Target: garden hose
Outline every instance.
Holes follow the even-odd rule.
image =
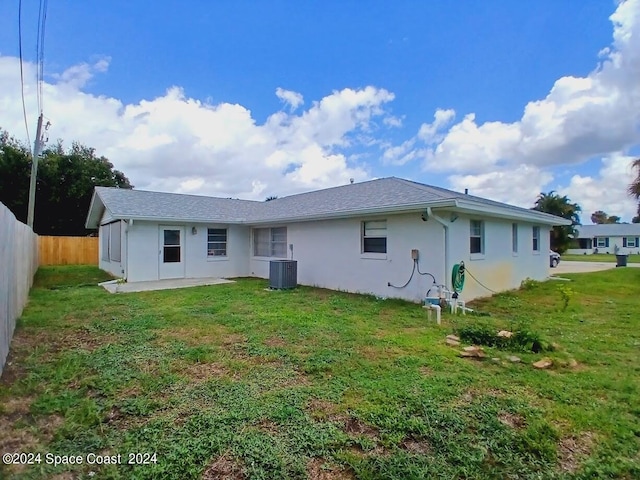
[[[464,287],[465,277],[465,269],[464,262],[461,261],[460,263],[453,266],[451,280],[453,291],[457,293],[461,293]]]

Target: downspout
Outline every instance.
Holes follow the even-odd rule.
[[[451,272],[450,263],[449,232],[449,226],[445,220],[438,216],[433,213],[431,207],[427,207],[427,213],[429,218],[433,218],[444,226],[444,253],[445,261],[444,276],[444,280],[443,284],[449,289],[451,289],[450,280],[450,276],[447,272]]]
[[[125,250],[126,254],[124,257],[125,259],[124,278],[128,280],[129,258],[129,247],[128,243],[129,233],[129,229],[133,226],[134,222],[134,220],[129,218],[128,222],[127,227],[125,230]]]

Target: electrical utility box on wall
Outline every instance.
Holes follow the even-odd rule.
[[[417,249],[412,249],[411,252],[411,258],[414,260],[418,260],[419,258],[419,250]]]
[[[273,289],[292,289],[297,287],[297,261],[293,260],[272,260],[270,263],[269,287]]]

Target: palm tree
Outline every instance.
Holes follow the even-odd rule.
[[[580,219],[579,214],[581,211],[581,206],[571,202],[567,196],[561,196],[554,191],[548,193],[540,193],[533,208],[535,210],[555,215],[572,221],[572,226],[554,226],[551,232],[551,248],[557,252],[562,253],[568,249],[573,238],[575,238],[577,234],[575,226],[580,224]]]
[[[640,157],[632,162],[632,168],[638,169],[638,173],[636,179],[629,185],[628,189],[628,193],[633,196],[636,200],[640,200]],[[640,223],[640,202],[638,208],[638,216],[634,217],[632,221],[634,223]]]

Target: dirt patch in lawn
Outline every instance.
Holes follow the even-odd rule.
[[[242,480],[246,478],[243,469],[242,464],[227,453],[225,453],[217,458],[214,462],[205,469],[202,476],[202,480],[219,480],[223,479],[234,480]]]
[[[188,365],[185,369],[181,370],[179,374],[186,376],[190,380],[196,383],[204,382],[212,378],[217,378],[229,375],[228,369],[224,366],[218,363],[197,363]]]
[[[288,346],[288,344],[283,338],[279,337],[275,336],[277,337],[271,337],[265,340],[264,344],[270,347],[284,347]]]
[[[432,448],[429,442],[425,440],[419,440],[408,438],[403,441],[400,446],[405,450],[410,453],[414,454],[423,455],[428,454],[432,452]]]
[[[470,404],[484,397],[495,398],[500,398],[504,396],[503,392],[499,390],[490,388],[485,390],[480,389],[476,388],[469,388],[462,393],[455,401],[454,399],[454,405],[461,406],[465,406]]]
[[[309,480],[347,480],[356,479],[354,474],[351,470],[333,464],[321,458],[311,458],[307,464],[307,474]]]
[[[526,422],[525,418],[518,414],[515,414],[508,412],[503,411],[498,413],[498,420],[505,425],[510,427],[514,429],[520,429],[526,427]]]
[[[578,437],[574,436],[562,438],[558,445],[558,463],[559,467],[563,472],[574,473],[577,471],[583,459],[587,457],[592,451],[595,441],[595,437],[593,433],[589,432],[584,432]]]
[[[344,420],[344,431],[348,434],[352,435],[363,436],[375,441],[378,439],[379,431],[375,428],[363,422],[356,418],[352,417],[349,417]]]
[[[308,404],[307,409],[312,417],[317,420],[337,420],[337,414],[339,410],[337,405],[333,403],[326,400],[313,398]]]

